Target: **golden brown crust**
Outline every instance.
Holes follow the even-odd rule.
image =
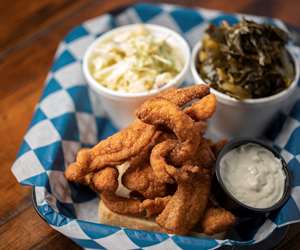
[[[210,235],[226,231],[231,227],[233,226],[236,221],[235,217],[232,213],[228,211],[223,208],[212,208],[212,207],[207,209],[201,222],[201,225],[203,233]]]
[[[146,211],[146,217],[149,218],[162,212],[171,198],[171,196],[166,196],[164,197],[158,197],[154,199],[147,199],[143,201],[141,205],[141,209]]]
[[[118,173],[117,169],[111,167],[107,167],[99,171],[93,175],[92,180],[93,185],[95,190],[99,191],[97,192],[106,191],[114,192],[117,190],[118,186]]]
[[[99,222],[103,224],[113,225],[114,226],[121,226],[127,228],[149,231],[163,232],[163,230],[154,220],[147,218],[147,219],[140,217],[136,217],[128,215],[119,214],[112,211],[106,207],[104,203],[100,200],[99,205],[98,211],[99,217]],[[214,239],[224,239],[224,233],[221,233],[208,236],[198,232],[193,232],[190,234],[195,237],[210,237]]]
[[[89,170],[92,171],[98,170],[105,166],[112,164],[115,165],[116,162],[123,162],[132,157],[136,155],[151,142],[152,139],[156,132],[156,128],[137,119],[127,128],[110,137],[96,145],[91,151],[92,157],[92,161]]]
[[[160,93],[157,97],[163,98],[171,102],[180,107],[194,99],[199,99],[209,94],[210,91],[208,86],[203,84],[201,85],[195,85],[185,88],[180,88],[178,89],[174,88],[168,89]]]
[[[191,179],[187,181],[183,182],[179,182],[177,190],[168,203],[163,211],[156,218],[156,222],[169,233],[186,234],[196,225],[199,220],[203,215],[206,208],[207,203],[210,190],[210,184],[211,180],[209,175],[202,174],[198,174]]]
[[[167,191],[166,184],[160,181],[160,179],[156,178],[156,177],[150,165],[148,164],[144,164],[146,165],[136,168],[130,168],[124,175],[122,181],[125,187],[126,187],[132,191],[135,191],[139,193],[144,197],[149,199],[150,198],[161,197],[166,195]]]
[[[179,165],[193,156],[199,144],[201,135],[199,128],[193,120],[187,115],[177,106],[169,101],[162,98],[152,98],[144,103],[136,112],[137,117],[146,123],[157,126],[163,125],[170,129],[176,135],[179,142],[178,144],[171,153],[171,159],[174,164]]]
[[[200,219],[204,218],[203,228],[208,234],[229,227],[229,215],[222,210],[212,214],[207,208],[208,197],[210,193],[211,172],[218,152],[222,146],[221,143],[213,143],[202,137],[207,127],[206,121],[214,113],[216,105],[216,99],[214,95],[209,95],[209,88],[203,84],[181,89],[173,89],[162,92],[159,96],[148,100],[137,110],[137,119],[127,128],[102,141],[90,149],[84,149],[79,152],[75,162],[68,167],[65,173],[68,180],[88,185],[94,190],[101,194],[107,217],[104,221],[111,221],[117,225],[123,225],[122,219],[126,220],[125,226],[137,223],[136,227],[155,228],[160,231],[182,234],[189,234],[196,225],[202,225]],[[137,218],[142,217],[155,217],[158,224]],[[189,108],[182,107],[197,98],[203,98],[193,103]],[[220,214],[225,214],[227,222],[219,221]],[[208,226],[206,221],[213,221]]]
[[[90,150],[86,148],[82,148],[84,149],[79,150],[76,157],[76,162],[70,164],[68,167],[65,172],[65,177],[70,181],[76,181],[84,184],[86,182],[84,178],[84,177],[86,173],[86,169],[88,166],[90,162]]]
[[[166,140],[158,144],[153,148],[150,156],[150,160],[151,166],[154,172],[154,173],[158,179],[165,183],[174,183],[174,181],[170,175],[167,170],[168,167],[173,169],[173,166],[169,165],[166,161],[166,156],[175,148],[176,144],[176,140]]]
[[[142,216],[142,212],[140,208],[141,201],[133,199],[120,197],[111,192],[102,192],[101,194],[101,198],[105,205],[112,211],[116,213],[123,214],[125,214],[137,216]]]
[[[203,138],[193,158],[190,160],[191,164],[201,166],[205,168],[212,168],[214,165],[216,159],[215,155],[212,150],[210,146],[208,141],[204,138]]]
[[[184,110],[186,114],[187,114],[193,119],[197,121],[201,121],[209,119],[214,113],[216,109],[216,98],[214,94],[209,94],[191,105],[191,106],[185,109]]]

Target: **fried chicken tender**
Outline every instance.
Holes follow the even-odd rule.
[[[144,212],[140,209],[141,203],[141,201],[136,199],[126,198],[120,197],[111,192],[102,192],[101,194],[101,198],[106,206],[112,211],[116,213],[129,215],[138,216],[142,216]]]
[[[162,212],[171,198],[171,196],[166,196],[164,197],[158,197],[154,199],[147,199],[142,202],[140,208],[146,212],[146,217],[149,218]]]
[[[92,184],[95,190],[99,191],[97,192],[106,191],[114,192],[117,190],[118,186],[118,170],[114,168],[110,167],[108,167],[99,171],[93,175],[92,180]]]
[[[161,92],[157,97],[163,98],[167,100],[180,107],[194,99],[199,99],[209,94],[210,91],[208,86],[203,84],[201,85],[195,85],[185,88],[175,89],[177,88],[171,88]]]
[[[70,164],[66,170],[65,173],[65,177],[70,181],[78,182],[83,184],[87,183],[87,182],[84,177],[86,174],[86,169],[88,166],[90,162],[90,150],[86,148],[84,148],[78,151],[76,158],[76,162]]]
[[[187,163],[201,166],[205,168],[212,168],[215,162],[216,158],[216,157],[210,146],[209,141],[204,138],[203,138],[193,158],[189,161]]]
[[[235,224],[236,220],[236,218],[232,213],[228,211],[223,208],[214,208],[212,207],[207,209],[202,219],[201,224],[202,229],[203,233],[208,234],[206,235],[211,235],[222,232],[226,231]]]
[[[152,125],[146,124],[139,120],[135,120],[129,127],[107,138],[99,143],[91,149],[84,149],[79,151],[75,162],[69,165],[65,173],[66,178],[70,181],[84,182],[84,176],[91,172],[95,172],[105,167],[118,165],[130,158],[135,156],[151,144],[153,137],[157,136],[156,128]]]
[[[201,137],[200,130],[196,123],[177,106],[169,101],[162,98],[152,98],[144,103],[136,112],[137,117],[146,123],[157,126],[165,126],[172,130],[177,137],[179,142],[173,150],[170,155],[172,163],[179,165],[181,164],[193,156],[200,142]]]
[[[95,172],[107,166],[114,166],[118,165],[137,154],[143,148],[147,145],[155,133],[156,132],[156,128],[137,119],[127,128],[102,141],[91,149],[84,149],[84,153],[78,153],[78,158],[84,158],[84,160],[73,162],[75,163],[70,164],[66,172],[66,178],[70,181],[76,181],[85,183],[85,175],[91,172]],[[176,105],[181,106],[195,98],[201,98],[209,93],[209,88],[204,85],[198,85],[187,88],[181,89],[172,89],[164,91],[159,95],[163,98],[170,101]],[[189,156],[185,156],[186,152],[190,147],[187,145],[181,145],[182,149],[178,152],[174,152],[173,155],[174,160],[181,157],[181,153],[186,158]],[[186,144],[190,144],[187,141]],[[182,162],[185,159],[181,159]],[[176,160],[180,163],[180,161]]]
[[[211,151],[209,146],[205,140],[201,142],[195,154],[191,160],[188,160],[183,167],[179,168],[175,168],[175,167],[167,163],[166,157],[172,150],[176,145],[176,140],[165,140],[154,147],[151,153],[150,158],[150,162],[154,172],[157,177],[162,181],[168,183],[174,183],[175,178],[188,179],[189,173],[193,173],[200,172],[201,168],[196,167],[198,166],[202,166],[206,168],[212,168],[212,166],[215,161],[214,155]]]
[[[166,232],[170,233],[183,234],[187,234],[197,223],[204,214],[208,200],[208,198],[210,191],[211,179],[210,175],[204,174],[197,174],[188,180],[183,182],[179,182],[177,190],[170,200],[167,204],[164,210],[156,217],[156,221]]]
[[[100,142],[91,149],[83,149],[78,152],[75,162],[71,163],[65,171],[65,175],[68,180],[90,186],[94,191],[98,192],[107,208],[116,213],[147,218],[153,217],[162,230],[169,233],[186,234],[190,233],[196,225],[201,227],[204,234],[213,234],[226,230],[235,223],[235,216],[224,209],[212,207],[207,203],[210,195],[211,178],[214,164],[218,153],[225,144],[225,141],[214,143],[203,137],[207,126],[207,120],[214,114],[216,107],[216,98],[213,94],[209,94],[209,87],[205,85],[195,85],[195,86],[179,89],[169,89],[160,93],[157,97],[152,98],[145,102],[136,112],[137,119],[128,127]],[[188,107],[191,101],[195,101]]]
[[[150,157],[150,163],[156,177],[161,181],[165,183],[174,183],[174,180],[168,171],[169,170],[174,167],[168,164],[165,159],[168,154],[175,148],[176,144],[176,140],[172,140],[170,139],[162,142],[156,145],[152,150]]]
[[[158,197],[154,199],[147,199],[143,201],[138,200],[129,198],[124,198],[116,196],[114,193],[108,192],[104,192],[102,193],[101,194],[101,198],[106,206],[112,211],[116,213],[128,215],[139,216],[147,217],[148,218],[161,212],[169,201],[171,197],[170,196],[162,197]]]
[[[201,121],[206,120],[211,117],[214,113],[216,109],[216,98],[214,94],[209,94],[191,105],[190,107],[184,109],[184,112],[190,116],[190,117],[196,121]]]
[[[161,197],[165,196],[167,193],[167,189],[166,184],[160,181],[155,175],[152,168],[151,167],[147,162],[145,166],[134,168],[130,168],[123,176],[122,181],[125,187],[126,187],[132,191],[135,191],[139,193],[144,197],[150,199],[150,198]]]
[[[102,141],[91,149],[91,155],[92,161],[89,170],[98,170],[108,165],[116,165],[115,162],[123,162],[132,157],[136,155],[151,142],[152,139],[156,132],[156,128],[137,119],[128,127]]]

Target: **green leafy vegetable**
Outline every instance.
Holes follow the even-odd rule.
[[[289,87],[295,76],[295,69],[290,55],[285,47],[288,40],[287,34],[281,29],[265,24],[260,24],[244,19],[234,26],[230,26],[225,21],[218,27],[210,25],[202,41],[202,46],[199,52],[198,59],[198,70],[204,81],[211,82],[211,86],[220,91],[238,99],[257,98],[265,97],[273,95]]]

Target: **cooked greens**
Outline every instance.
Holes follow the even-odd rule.
[[[295,78],[295,71],[291,56],[285,47],[288,40],[287,34],[279,28],[264,24],[260,24],[244,19],[236,25],[231,26],[225,21],[218,27],[211,25],[208,28],[202,41],[202,46],[199,52],[197,68],[202,78],[205,82],[211,82],[211,87],[238,99],[259,98],[273,95],[287,88]]]

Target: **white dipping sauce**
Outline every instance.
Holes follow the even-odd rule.
[[[233,149],[224,155],[220,162],[220,172],[223,183],[228,191],[238,200],[249,207],[260,208],[269,208],[278,202],[282,197],[284,192],[286,176],[280,159],[276,158],[272,152],[265,148],[257,144],[249,143]]]

